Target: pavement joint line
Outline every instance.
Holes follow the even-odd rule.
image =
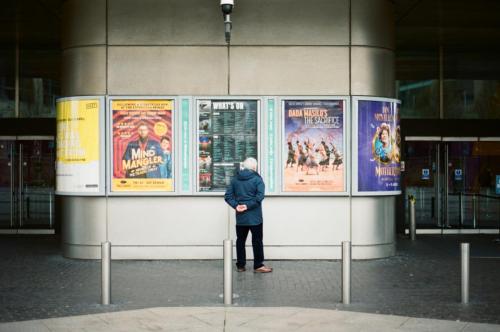
[[[405,324],[412,318],[410,317],[409,316],[406,320],[399,325],[398,330],[400,328]]]

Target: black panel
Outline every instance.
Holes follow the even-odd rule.
[[[0,136],[4,136],[27,135],[31,136],[38,135],[49,135],[56,136],[56,119],[54,118],[10,118],[5,118],[0,120]]]
[[[401,119],[401,130],[403,137],[408,136],[436,136],[459,137],[485,137],[500,136],[500,120],[484,120],[470,119],[466,120],[454,119]]]

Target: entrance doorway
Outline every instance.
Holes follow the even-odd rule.
[[[54,211],[55,157],[54,138],[50,136],[13,136],[9,137],[0,137],[0,233],[54,233]]]
[[[416,224],[421,233],[425,232],[432,233],[442,232],[449,233],[484,233],[495,232],[500,229],[500,193],[496,183],[500,178],[500,138],[454,137],[406,137],[405,144],[405,171],[402,176],[402,185],[404,197],[406,216],[406,225],[409,225],[409,195],[413,195],[416,199]]]

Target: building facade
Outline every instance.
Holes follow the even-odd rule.
[[[276,100],[275,114],[278,120],[280,99],[298,95],[300,99],[342,97],[346,102],[346,139],[345,165],[350,166],[350,138],[351,96],[394,97],[394,9],[391,1],[318,1],[313,4],[302,1],[238,1],[234,8],[231,46],[225,43],[221,9],[216,2],[198,1],[71,1],[64,2],[62,94],[67,97],[88,96],[109,96],[126,99],[130,96],[151,98],[188,96],[194,105],[200,95],[215,98],[254,97],[262,101],[261,113],[267,110],[267,97]],[[84,197],[80,196],[61,196],[62,233],[65,256],[79,258],[98,258],[101,241],[112,241],[114,258],[220,258],[222,239],[234,237],[234,213],[225,203],[221,194],[205,195],[196,189],[196,172],[192,168],[190,175],[193,187],[192,193],[165,196],[139,195]],[[353,241],[353,258],[372,258],[389,256],[395,251],[395,196],[350,196],[350,172],[346,166],[346,184],[344,194],[292,195],[282,192],[269,193],[264,202],[266,256],[271,259],[316,259],[339,258],[341,241]],[[264,166],[270,155],[264,151],[263,138],[259,137],[261,154],[260,167],[270,173]],[[276,155],[276,171],[273,181],[279,178],[283,164]],[[275,134],[275,145],[281,144],[280,136]],[[198,120],[193,118],[190,126],[196,126]],[[195,164],[197,144],[193,144]],[[106,163],[112,161],[107,150]],[[261,115],[262,129],[266,125]]]

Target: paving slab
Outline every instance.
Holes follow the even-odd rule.
[[[377,314],[371,314],[321,309],[311,309],[287,307],[277,308],[210,308],[188,307],[179,308],[164,307],[99,314],[0,324],[0,332],[27,331],[62,332],[85,331],[222,331],[272,331],[276,332],[301,331],[383,331],[393,332],[416,331],[432,331],[445,332],[466,331],[485,332],[500,331],[500,325],[460,322],[431,319],[417,319],[409,317]]]

